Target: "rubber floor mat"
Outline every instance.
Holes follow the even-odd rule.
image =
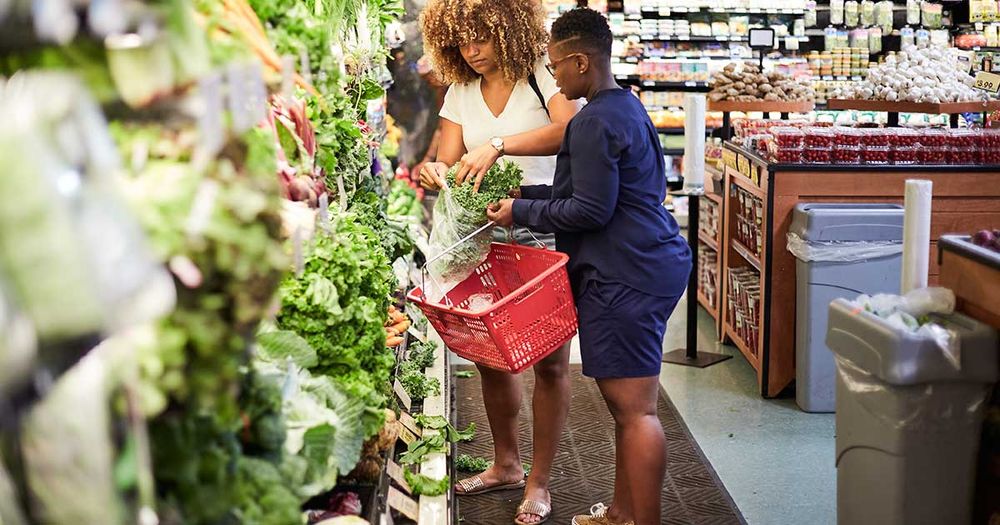
[[[559,447],[553,469],[551,487],[554,514],[549,522],[555,525],[569,525],[574,515],[587,513],[593,503],[601,502],[610,505],[613,492],[615,461],[614,455],[613,422],[595,382],[583,376],[579,364],[571,367],[572,397],[568,424]],[[675,409],[661,389],[658,412],[667,440],[667,474],[661,496],[663,516],[660,523],[674,525],[739,525],[745,522],[726,491],[679,418]],[[492,460],[493,453],[488,421],[484,409],[478,372],[471,378],[456,378],[456,403],[460,428],[473,421],[477,427],[476,438],[471,442],[459,444],[459,452]],[[462,525],[512,525],[516,509],[522,498],[522,489],[467,497],[457,497]],[[531,393],[533,389],[534,375],[529,371],[523,374],[525,393],[520,414],[520,449],[523,461],[531,464]],[[464,366],[457,369],[476,371],[474,366]],[[469,473],[458,472],[460,478],[468,477]]]

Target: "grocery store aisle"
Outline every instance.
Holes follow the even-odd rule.
[[[734,358],[705,369],[665,364],[661,373],[661,383],[679,414],[743,515],[749,525],[832,524],[836,522],[835,424],[833,414],[808,414],[798,410],[793,398],[767,400],[759,397],[755,372],[734,347],[717,344],[712,318],[699,308],[699,350],[734,354]],[[683,347],[686,321],[685,303],[682,299],[670,321],[664,346],[667,350]]]

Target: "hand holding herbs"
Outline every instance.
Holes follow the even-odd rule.
[[[443,189],[435,204],[433,217],[434,223],[430,238],[430,255],[435,257],[454,245],[458,244],[430,265],[431,284],[438,289],[427,290],[431,300],[437,300],[452,287],[466,278],[485,260],[490,251],[491,233],[488,228],[465,242],[459,243],[487,223],[487,206],[506,198],[511,190],[520,186],[523,176],[521,168],[515,164],[507,162],[490,168],[477,192],[472,184],[458,184],[456,178],[459,166],[452,167],[445,176],[447,187]]]

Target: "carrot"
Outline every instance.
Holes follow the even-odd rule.
[[[405,338],[397,336],[395,337],[391,337],[386,340],[386,346],[392,348],[401,345],[404,339]]]
[[[385,330],[386,334],[387,334],[387,338],[392,337],[396,337],[400,336],[401,332],[397,331],[395,328],[391,327],[387,327]]]
[[[396,330],[400,334],[404,333],[409,327],[411,323],[408,319],[406,319],[392,326],[392,329]]]

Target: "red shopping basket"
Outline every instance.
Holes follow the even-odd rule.
[[[418,305],[447,346],[457,354],[469,360],[495,369],[517,373],[528,368],[572,339],[577,330],[577,316],[566,268],[568,256],[558,252],[522,246],[493,243],[488,258],[465,280],[454,288],[439,302],[429,302],[420,286],[408,293],[408,299]],[[475,312],[468,310],[470,297],[479,294],[490,294],[494,303],[487,309]]]

